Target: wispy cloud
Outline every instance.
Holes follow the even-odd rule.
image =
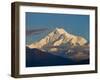
[[[45,31],[48,31],[48,28],[39,28],[41,29],[36,29],[26,30],[26,36],[30,35],[34,35],[39,34]]]

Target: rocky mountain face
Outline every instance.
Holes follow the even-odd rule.
[[[35,66],[44,65],[44,66],[49,65],[57,65],[55,64],[59,65],[62,64],[63,66],[63,64],[67,65],[80,64],[89,64],[89,44],[86,39],[80,36],[78,36],[71,34],[67,32],[62,28],[57,28],[51,32],[46,36],[40,40],[36,42],[29,45],[28,44],[26,49],[27,59],[27,63],[28,65],[26,66],[33,66],[31,65]],[[33,62],[36,61],[38,62]]]
[[[78,46],[82,46],[87,43],[87,40],[80,36],[76,36],[71,34],[67,32],[62,28],[56,28],[55,30],[51,32],[45,37],[39,41],[31,44],[27,46],[30,48],[36,48],[40,49],[44,51],[48,51],[46,50],[51,51],[57,51],[58,49],[58,47],[64,46],[62,47],[67,48],[67,46],[74,47],[78,45]]]

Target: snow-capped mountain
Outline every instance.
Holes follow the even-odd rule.
[[[27,46],[30,48],[36,48],[40,49],[44,51],[46,50],[53,51],[57,51],[59,46],[59,48],[62,47],[67,48],[67,46],[74,47],[78,45],[79,46],[84,46],[87,42],[88,41],[84,38],[83,37],[74,35],[67,32],[62,28],[56,28],[56,29],[49,33],[47,36],[40,40],[36,42],[29,45]]]

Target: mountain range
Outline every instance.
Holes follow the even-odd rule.
[[[35,66],[37,65],[34,64],[38,64],[38,65],[37,66],[41,65],[45,65],[43,66],[47,65],[47,66],[51,64],[51,65],[62,64],[68,64],[66,65],[70,64],[68,65],[75,64],[82,64],[83,62],[83,64],[87,63],[85,64],[89,63],[89,45],[88,41],[84,38],[83,37],[74,35],[67,32],[62,28],[57,28],[51,32],[46,36],[40,40],[31,44],[26,46],[26,53],[28,57],[27,58],[27,64],[29,64],[29,63]],[[56,60],[56,62],[54,61],[52,60]],[[34,62],[35,60],[36,62],[36,63]],[[28,56],[31,55],[30,57]],[[38,63],[40,63],[39,65]],[[36,56],[37,55],[39,56]],[[46,63],[45,62],[46,60]]]
[[[65,45],[69,44],[73,46],[72,47],[79,45],[81,46],[87,43],[87,40],[80,36],[76,36],[71,34],[67,32],[62,28],[56,28],[54,31],[50,32],[47,36],[40,40],[36,42],[29,45],[27,46],[30,48],[37,48],[43,50],[45,50],[45,46],[46,48],[49,47],[50,48],[51,46],[51,48],[55,46],[55,47],[58,46]],[[51,51],[53,50],[57,50],[55,49],[51,49]]]

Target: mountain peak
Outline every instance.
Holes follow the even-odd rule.
[[[57,28],[56,27],[55,32],[61,33],[59,34],[67,33],[63,28]]]
[[[32,48],[36,48],[43,49],[48,47],[49,46],[53,46],[51,47],[56,46],[60,46],[65,44],[66,46],[69,42],[70,45],[75,46],[80,45],[81,46],[85,44],[86,42],[87,44],[87,40],[84,38],[83,37],[74,35],[67,32],[62,28],[57,28],[51,32],[45,37],[38,41],[38,42],[30,44],[28,47]]]
[[[59,28],[57,26],[55,30],[65,30],[63,28]]]

